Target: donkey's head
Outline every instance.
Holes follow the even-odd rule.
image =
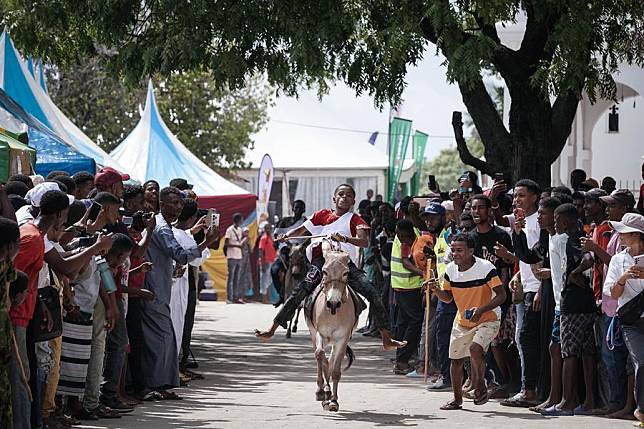
[[[289,255],[289,263],[291,274],[296,277],[301,274],[304,274],[306,270],[306,247],[302,244],[298,245],[295,245],[290,248]]]
[[[347,253],[338,251],[327,251],[325,254],[325,263],[322,269],[323,277],[322,281],[324,289],[324,293],[326,298],[326,305],[334,316],[342,303],[346,301],[347,293],[347,287],[349,272],[349,256]]]

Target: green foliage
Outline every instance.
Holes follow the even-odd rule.
[[[515,0],[462,0],[452,1],[390,0],[308,0],[219,0],[134,1],[130,0],[0,0],[0,19],[7,24],[21,48],[61,65],[75,64],[99,54],[106,60],[112,70],[134,82],[158,72],[166,76],[178,71],[210,69],[218,86],[243,87],[247,77],[266,72],[271,84],[293,95],[301,84],[325,90],[330,79],[342,79],[359,93],[365,92],[374,96],[378,104],[398,100],[404,88],[407,68],[421,60],[431,40],[448,59],[448,79],[463,83],[476,80],[483,69],[495,70],[495,56],[500,52],[494,24],[515,21],[519,13],[528,13],[536,32],[524,49],[535,48],[538,65],[516,63],[517,69],[527,65],[535,84],[554,94],[584,85],[589,93],[610,93],[614,88],[610,75],[621,62],[642,62],[644,10],[640,0],[534,0],[527,2]]]
[[[432,174],[436,176],[436,180],[442,191],[447,191],[457,188],[458,184],[458,180],[464,171],[473,169],[462,162],[456,147],[441,150],[436,158],[427,163],[423,167],[423,193],[428,192],[426,180],[427,175]],[[470,138],[467,142],[468,147],[472,154],[479,158],[483,156],[483,144],[477,138]]]
[[[272,101],[267,85],[259,79],[249,78],[244,86],[234,90],[216,86],[208,72],[193,71],[181,74],[173,73],[169,78],[155,80],[155,93],[159,111],[169,128],[185,146],[212,168],[242,168],[245,151],[253,146],[252,135],[260,130],[267,121],[267,107]],[[137,87],[128,87],[105,71],[96,60],[92,59],[84,64],[66,69],[51,69],[48,73],[48,82],[50,93],[54,101],[73,121],[81,126],[84,132],[108,152],[117,146],[129,133],[139,120],[139,108],[143,108],[146,96],[146,82],[141,82]]]

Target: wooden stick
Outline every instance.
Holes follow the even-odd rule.
[[[431,292],[428,286],[425,290],[425,302],[424,339],[424,382],[427,382],[428,377],[429,355],[429,326],[431,298]],[[427,261],[427,280],[431,281],[435,279],[434,272],[431,266],[431,261]]]

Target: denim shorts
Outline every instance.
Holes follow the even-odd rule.
[[[561,340],[560,339],[561,317],[561,313],[560,310],[555,310],[552,328],[551,337],[551,342],[555,344],[560,344]]]

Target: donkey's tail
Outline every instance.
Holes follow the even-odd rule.
[[[344,369],[345,371],[349,369],[354,361],[355,356],[353,351],[349,345],[347,345],[346,348],[346,352],[345,352],[348,359],[348,364]]]

